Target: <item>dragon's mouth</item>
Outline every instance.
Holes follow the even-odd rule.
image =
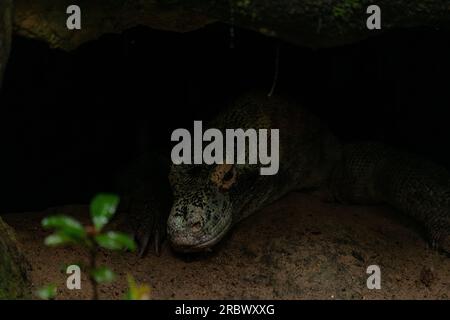
[[[178,235],[170,239],[171,244],[173,249],[179,252],[189,253],[192,252],[198,252],[205,251],[211,248],[219,242],[227,233],[230,229],[232,224],[232,219],[229,219],[226,225],[221,230],[221,231],[212,237],[208,238],[204,237],[206,236],[199,237],[203,240],[196,242],[192,240],[188,242],[185,240],[189,238],[182,235]]]

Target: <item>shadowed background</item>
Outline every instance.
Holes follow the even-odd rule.
[[[298,99],[330,125],[337,135],[347,140],[380,140],[426,156],[449,167],[450,163],[449,141],[450,69],[450,38],[448,32],[425,29],[395,31],[354,44],[335,48],[315,50],[295,46],[249,31],[235,29],[236,39],[230,39],[230,27],[217,23],[193,32],[182,34],[153,30],[142,26],[130,29],[120,35],[106,35],[69,53],[48,48],[43,42],[14,37],[11,56],[0,97],[0,169],[2,202],[0,212],[35,210],[68,203],[87,203],[96,192],[112,190],[115,173],[148,147],[167,152],[171,149],[170,134],[177,127],[191,128],[194,120],[207,120],[219,111],[233,96],[246,89],[260,87],[269,92],[274,77],[277,46],[280,46],[279,75],[275,94],[289,94]],[[231,40],[235,48],[230,50]]]

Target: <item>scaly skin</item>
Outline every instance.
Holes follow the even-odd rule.
[[[421,224],[424,228],[433,247],[440,247],[450,253],[450,174],[446,169],[419,157],[398,151],[378,143],[344,145],[344,158],[333,175],[330,186],[337,198],[346,202],[363,204],[380,203],[384,202],[409,215]]]
[[[424,226],[431,241],[445,251],[450,253],[450,175],[447,170],[417,157],[399,152],[379,144],[341,145],[321,122],[298,105],[290,101],[275,97],[269,98],[261,93],[250,93],[239,98],[209,126],[220,129],[231,128],[280,129],[280,168],[278,174],[271,176],[263,176],[259,174],[260,165],[172,165],[170,179],[174,195],[174,202],[168,221],[168,236],[174,248],[184,252],[208,249],[221,240],[232,225],[293,190],[306,189],[325,189],[338,199],[354,203],[374,203],[385,202],[414,218]]]

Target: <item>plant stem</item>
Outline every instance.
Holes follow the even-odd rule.
[[[89,277],[92,287],[93,292],[92,299],[93,300],[98,300],[99,296],[98,295],[98,286],[96,281],[92,273],[96,268],[96,264],[97,248],[95,245],[94,247],[90,249],[90,273]]]

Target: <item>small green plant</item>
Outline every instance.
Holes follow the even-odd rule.
[[[137,284],[135,280],[132,276],[128,275],[128,286],[129,288],[126,294],[125,299],[128,300],[149,300],[150,298],[151,290],[149,286],[147,285],[141,285]]]
[[[74,245],[81,246],[87,249],[89,253],[89,262],[86,268],[89,273],[89,279],[93,289],[93,294],[92,299],[98,299],[98,284],[112,282],[116,277],[113,271],[106,267],[97,265],[97,255],[100,247],[110,250],[128,250],[132,251],[136,250],[136,245],[134,241],[130,236],[120,232],[110,231],[104,232],[104,227],[108,224],[115,214],[120,200],[118,196],[111,194],[100,194],[95,196],[90,205],[90,213],[92,224],[85,226],[75,219],[66,215],[58,215],[47,217],[42,221],[42,226],[46,229],[54,230],[54,233],[45,238],[45,245],[52,247],[68,245]],[[37,294],[40,298],[47,299],[53,299],[56,295],[56,286],[51,285],[38,290]]]
[[[41,299],[46,300],[54,300],[56,296],[57,292],[57,288],[55,284],[50,284],[46,286],[41,288],[36,291],[36,295]]]

